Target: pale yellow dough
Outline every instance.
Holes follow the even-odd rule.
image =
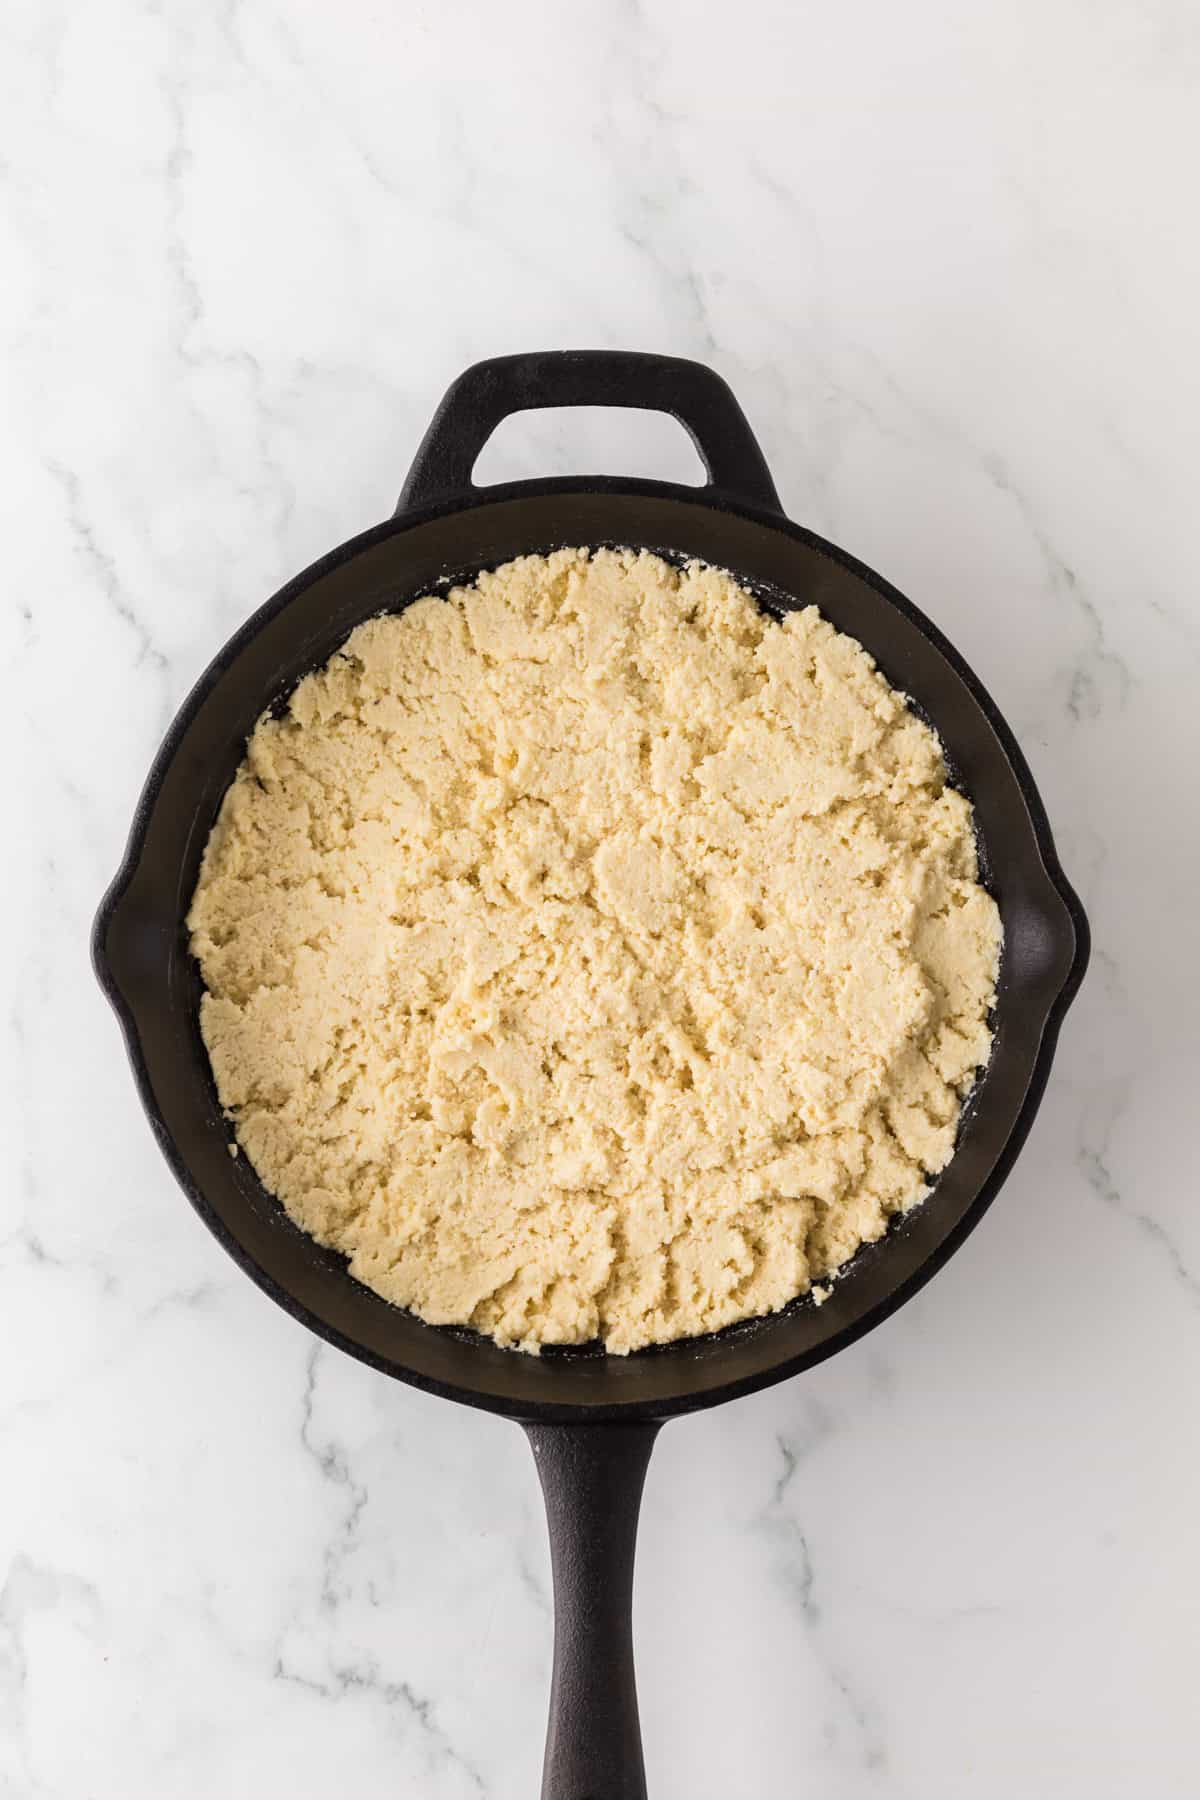
[[[221,1100],[257,1173],[301,1227],[348,1255],[353,1275],[428,1321],[466,1323],[521,1349],[600,1338],[617,1353],[776,1310],[836,1269],[922,1195],[951,1155],[962,1098],[986,1056],[1001,934],[997,908],[978,882],[970,805],[947,784],[940,746],[857,644],[809,608],[774,623],[727,574],[632,552],[572,550],[523,559],[357,629],[325,669],[300,683],[284,716],[260,720],[210,839],[188,921],[207,990],[200,1017]]]

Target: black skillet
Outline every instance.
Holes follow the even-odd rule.
[[[143,1106],[167,1159],[199,1214],[247,1274],[309,1329],[364,1362],[430,1392],[513,1417],[526,1428],[537,1460],[549,1521],[557,1618],[543,1800],[640,1800],[645,1790],[632,1654],[631,1605],[636,1522],[648,1455],[663,1420],[748,1393],[806,1369],[853,1341],[914,1294],[964,1240],[998,1190],[1025,1138],[1044,1089],[1061,1018],[1083,975],[1089,949],[1086,919],[1060,869],[1039,797],[1018,746],[982,686],[934,626],[868,567],[784,518],[761,451],[734,397],[718,375],[694,362],[619,351],[515,355],[475,365],[451,386],[419,448],[394,517],[339,547],[292,581],[235,635],[207,670],[175,719],[140,797],[125,857],[95,921],[93,948],[97,975],[120,1017]],[[233,1159],[197,1024],[198,979],[183,925],[205,841],[257,717],[330,656],[359,621],[519,555],[565,545],[630,545],[727,568],[774,612],[810,603],[861,642],[940,733],[954,776],[974,802],[983,873],[1001,908],[1005,935],[993,1052],[961,1127],[955,1155],[927,1201],[854,1259],[821,1308],[802,1298],[777,1315],[707,1337],[610,1359],[593,1348],[521,1356],[467,1331],[427,1326],[350,1279],[342,1258],[313,1244],[263,1189],[245,1158]],[[534,480],[478,489],[470,479],[479,452],[501,419],[524,408],[605,404],[665,411],[683,422],[709,474],[703,488],[610,478]]]

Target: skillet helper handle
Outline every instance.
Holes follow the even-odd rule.
[[[782,508],[759,444],[730,388],[714,370],[696,361],[614,349],[523,353],[479,362],[466,370],[448,389],[415,455],[398,504],[397,513],[438,501],[461,500],[481,491],[472,481],[472,472],[482,448],[505,417],[524,410],[568,406],[610,406],[664,412],[676,418],[688,432],[708,472],[708,487],[697,490],[776,512]]]
[[[555,1623],[552,1682],[541,1800],[647,1800],[632,1645],[632,1593],[636,1530],[646,1469],[659,1424],[642,1424],[526,1425],[545,1499],[552,1560]]]

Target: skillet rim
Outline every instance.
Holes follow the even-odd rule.
[[[179,706],[142,786],[120,864],[98,908],[91,936],[91,957],[97,978],[119,1020],[138,1095],[163,1154],[193,1207],[224,1249],[264,1292],[308,1330],[356,1359],[423,1391],[528,1423],[594,1423],[664,1420],[756,1392],[817,1364],[858,1340],[918,1293],[964,1242],[993,1201],[1026,1141],[1045,1089],[1062,1021],[1087,969],[1091,935],[1081,903],[1062,870],[1041,798],[1018,742],[985,687],[938,627],[890,583],[858,558],[772,509],[755,505],[722,489],[616,477],[551,477],[475,488],[409,508],[351,537],[300,571],[251,614],[218,651]],[[1021,797],[1045,880],[1062,909],[1052,928],[1065,970],[1045,1015],[1026,1090],[993,1165],[962,1213],[912,1271],[851,1321],[824,1334],[817,1343],[754,1371],[665,1399],[577,1402],[522,1399],[439,1379],[374,1350],[326,1321],[265,1269],[220,1216],[190,1172],[155,1098],[132,1003],[116,978],[108,941],[139,872],[155,807],[169,770],[196,714],[245,647],[303,591],[380,543],[438,519],[472,515],[498,503],[538,498],[602,496],[668,501],[741,518],[755,527],[793,539],[858,579],[903,616],[942,656],[989,724]],[[703,1343],[715,1352],[726,1335],[732,1349],[753,1321],[701,1339],[687,1339],[634,1354],[658,1359]]]

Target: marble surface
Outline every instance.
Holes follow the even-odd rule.
[[[479,355],[532,347],[619,345],[700,356],[729,377],[759,433],[789,511],[882,569],[932,615],[982,675],[1024,743],[1095,932],[1095,957],[1030,1143],[997,1205],[955,1261],[902,1315],[806,1378],[666,1430],[652,1464],[642,1528],[635,1631],[653,1800],[806,1792],[848,1799],[1179,1796],[1197,1792],[1200,1212],[1196,1193],[1197,547],[1200,22],[1186,0],[1020,0],[811,8],[749,0],[724,15],[689,5],[232,0],[221,6],[10,0],[0,20],[0,491],[4,494],[3,733],[19,777],[3,886],[5,1177],[0,1195],[0,1793],[68,1800],[521,1796],[537,1792],[550,1651],[547,1553],[532,1460],[515,1428],[409,1392],[319,1345],[250,1287],[183,1203],[141,1117],[114,1022],[89,973],[85,938],[155,744],[196,674],[245,614],[303,564],[390,509],[415,443],[447,381]],[[607,469],[686,478],[693,454],[670,422],[588,415],[525,420],[488,448],[485,474]]]

